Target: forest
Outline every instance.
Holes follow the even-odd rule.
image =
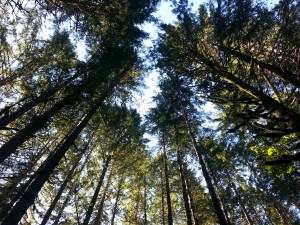
[[[102,224],[147,225],[296,225],[300,223],[300,2],[296,0],[280,0],[275,4],[269,5],[267,0],[208,0],[198,5],[196,12],[187,0],[169,0],[176,22],[165,24],[154,16],[162,1],[152,0],[2,0],[0,7],[0,225],[51,225],[98,225]],[[154,105],[142,116],[134,106],[135,94],[143,92],[144,80],[151,71],[157,71],[158,89],[152,100]],[[153,46],[144,46],[149,34],[142,27],[149,22],[160,28]],[[207,113],[207,104],[213,104],[213,113]]]

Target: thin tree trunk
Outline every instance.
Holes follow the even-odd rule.
[[[112,170],[111,170],[106,183],[105,190],[104,188],[103,194],[101,198],[96,217],[95,217],[93,225],[101,225],[103,212],[104,204],[106,197],[106,196],[112,175]]]
[[[111,225],[114,225],[115,215],[116,217],[118,205],[121,193],[121,189],[123,182],[123,178],[120,179],[120,180],[117,188],[116,199],[113,209],[112,214]]]
[[[74,172],[78,165],[81,159],[81,158],[86,151],[90,142],[88,142],[82,150],[82,151],[77,158],[73,165],[71,169],[68,173],[66,177],[56,195],[48,209],[44,216],[42,221],[40,225],[46,225],[46,224],[50,217],[52,212],[54,209],[61,196],[67,185],[71,180],[74,174]],[[88,156],[87,155],[86,160],[82,165],[80,169],[80,172],[84,167],[86,162],[89,156],[89,153]]]
[[[161,200],[162,216],[162,225],[165,225],[165,199],[164,188],[163,173],[163,165],[162,163],[160,172],[161,184]]]
[[[144,203],[143,201],[144,208],[143,206],[144,210],[144,225],[147,225],[147,186],[146,177],[144,177]]]
[[[236,196],[237,197],[241,207],[243,213],[246,221],[247,221],[248,224],[252,225],[254,224],[252,219],[249,214],[246,208],[239,192],[237,189],[235,184],[234,181],[232,181],[231,177],[227,170],[226,169],[226,173],[228,180],[234,191]]]
[[[165,178],[166,194],[167,200],[168,218],[168,223],[169,225],[173,225],[172,209],[170,191],[169,179],[168,164],[167,156],[165,146],[165,141],[163,136],[163,160],[164,170]]]
[[[89,205],[89,207],[86,213],[86,215],[83,223],[81,224],[84,225],[88,225],[89,223],[90,218],[92,214],[97,199],[100,191],[100,189],[102,186],[104,178],[106,174],[107,169],[111,160],[111,155],[108,155],[102,170],[101,176],[100,177],[96,188],[93,196]]]
[[[18,202],[16,203],[3,221],[1,225],[14,225],[18,223],[29,207],[29,206],[33,204],[34,200],[45,183],[51,174],[67,151],[77,138],[81,132],[86,126],[95,113],[102,103],[111,93],[114,89],[116,85],[120,82],[120,80],[125,74],[122,73],[117,76],[110,84],[107,90],[102,93],[102,94],[94,105],[74,130],[70,132],[65,141],[61,142],[55,150],[53,155],[49,156],[47,160],[43,164],[37,171],[34,175],[34,179],[33,180],[20,198]]]
[[[246,160],[245,161],[246,165],[247,164],[255,178],[256,183],[257,187],[260,187],[263,191],[264,189],[264,194],[266,194],[267,198],[269,201],[269,202],[275,210],[282,221],[284,225],[290,225],[291,223],[289,219],[288,218],[287,213],[289,212],[283,213],[282,211],[282,207],[279,208],[278,205],[277,201],[273,198],[273,196],[269,194],[268,187],[267,189],[262,181],[261,181],[252,165]]]
[[[196,225],[200,225],[200,223],[197,217],[196,212],[197,211],[195,205],[193,196],[191,190],[191,185],[188,178],[187,174],[186,170],[187,172],[187,167],[183,162],[183,171],[185,175],[185,182],[188,195],[189,199],[191,212],[193,220],[193,223]]]
[[[184,202],[185,209],[186,213],[187,221],[187,225],[191,225],[193,224],[191,212],[189,199],[187,189],[186,180],[183,168],[182,158],[181,153],[177,146],[177,160],[179,167],[180,176],[181,180],[182,191]]]
[[[65,207],[66,207],[68,202],[70,198],[70,196],[73,190],[70,190],[68,193],[68,194],[65,199],[62,205],[59,210],[54,222],[53,225],[58,225],[59,223],[60,217],[61,219],[62,214],[64,211]]]
[[[212,180],[209,174],[205,163],[201,153],[201,150],[196,141],[195,135],[194,134],[191,128],[190,122],[188,121],[187,116],[184,111],[184,116],[186,123],[190,136],[194,149],[199,161],[202,171],[202,173],[205,179],[207,186],[209,192],[212,200],[213,206],[214,208],[219,221],[220,225],[228,225],[224,212],[221,206],[221,204],[217,196],[215,189],[213,185]]]

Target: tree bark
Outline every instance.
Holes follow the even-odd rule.
[[[11,113],[5,116],[0,119],[0,127],[4,127],[26,113],[27,112],[32,109],[40,103],[49,100],[51,96],[52,96],[58,91],[80,76],[79,72],[72,77],[68,79],[64,82],[58,85],[50,90],[43,92],[37,97],[26,103],[21,107],[14,112]]]
[[[103,194],[101,198],[96,217],[95,217],[93,225],[101,225],[102,218],[103,212],[104,204],[106,197],[106,196],[112,175],[112,170],[111,170],[107,180],[105,188],[103,192]]]
[[[165,146],[165,140],[163,136],[163,164],[164,168],[165,180],[166,194],[167,200],[168,218],[168,223],[169,225],[173,225],[172,208],[171,202],[171,198],[170,193],[171,195],[170,189],[169,180],[168,163],[166,151]]]
[[[147,186],[146,177],[144,177],[144,199],[143,203],[144,207],[143,210],[144,208],[144,225],[147,225]]]
[[[72,167],[68,173],[56,195],[51,204],[46,212],[40,225],[46,225],[46,224],[50,217],[52,212],[54,209],[61,196],[67,185],[71,180],[74,174],[74,172],[77,167],[78,166],[81,159],[81,158],[88,148],[89,142],[85,145],[85,146],[81,153],[77,156],[77,158]],[[81,171],[84,167],[89,156],[90,155],[87,155],[86,160],[82,165],[79,171]]]
[[[114,225],[114,222],[117,211],[119,201],[121,193],[121,189],[123,182],[124,179],[122,177],[120,180],[117,188],[116,199],[113,209],[112,214],[111,225]]]
[[[96,112],[104,100],[109,96],[120,81],[122,77],[126,74],[127,70],[126,70],[125,74],[121,73],[111,82],[106,91],[104,91],[97,101],[93,105],[90,110],[74,130],[70,132],[66,139],[62,141],[54,151],[54,154],[50,155],[46,161],[41,166],[34,175],[34,179],[33,180],[18,201],[11,210],[3,221],[1,225],[14,225],[18,223],[29,207],[29,206],[33,204],[34,200],[45,183],[49,177],[69,148],[74,142]]]
[[[74,101],[76,101],[76,95],[69,95],[62,100],[58,102],[50,109],[41,115],[37,116],[20,132],[14,136],[3,145],[0,149],[0,164],[8,157],[17,150],[17,148],[23,144],[24,142],[33,137],[35,133],[39,130],[44,127],[51,117],[67,105],[69,105]],[[127,73],[132,66],[132,64],[128,64],[126,68],[115,77],[108,86],[106,90],[102,92],[98,100],[95,104],[94,108],[98,108],[103,101],[111,94],[114,89],[120,82],[120,81]],[[76,91],[80,92],[79,90]]]
[[[160,172],[161,188],[161,200],[162,216],[161,214],[162,218],[162,225],[165,225],[165,198],[164,194],[165,196],[164,188],[163,173],[163,163],[161,166]]]
[[[242,211],[244,215],[245,219],[249,225],[253,225],[254,223],[250,215],[249,214],[249,213],[245,206],[241,196],[238,190],[237,189],[235,184],[227,170],[226,169],[226,174],[229,182],[233,189],[236,196],[237,197],[241,207]]]
[[[221,206],[221,204],[218,198],[210,176],[207,169],[206,165],[202,156],[201,150],[197,143],[195,136],[191,128],[191,126],[186,114],[184,110],[183,109],[183,114],[189,133],[195,152],[198,158],[199,163],[201,167],[203,176],[204,176],[207,186],[209,192],[212,200],[213,206],[214,208],[219,221],[220,225],[228,225],[224,212]]]
[[[183,171],[185,175],[185,182],[188,195],[190,204],[191,214],[192,214],[193,222],[196,225],[200,225],[199,219],[197,218],[196,211],[197,211],[195,205],[194,199],[191,191],[191,185],[187,175],[187,167],[184,162],[183,165]]]
[[[186,179],[184,172],[181,153],[178,148],[177,150],[177,160],[179,167],[180,176],[181,180],[182,191],[184,202],[185,209],[186,213],[187,221],[187,225],[192,225],[193,223],[190,206],[190,203],[187,190]]]
[[[112,155],[108,155],[102,170],[102,172],[100,177],[96,188],[93,196],[89,205],[89,207],[86,213],[85,219],[84,220],[82,224],[84,225],[88,225],[95,205],[96,203],[96,201],[99,195],[100,189],[102,186],[104,178],[106,174],[106,172],[112,157],[110,156]]]
[[[277,74],[277,76],[286,82],[288,82],[292,84],[296,87],[299,87],[300,89],[300,80],[296,78],[299,77],[299,73],[298,75],[293,73],[290,71],[283,71],[281,68],[274,65],[271,65],[267,63],[254,58],[243,53],[230,48],[226,46],[222,45],[221,47],[220,45],[220,49],[226,53],[228,53],[232,55],[245,62],[249,63],[253,63],[260,66],[260,67],[276,74]]]
[[[71,193],[75,190],[70,190],[68,193],[68,194],[65,199],[60,209],[59,210],[54,222],[53,225],[58,225],[59,223],[60,217],[61,219],[62,213],[63,213],[66,206],[70,198]]]

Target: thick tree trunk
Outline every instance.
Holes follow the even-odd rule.
[[[77,100],[76,97],[78,95],[69,95],[62,100],[58,102],[50,109],[41,115],[34,117],[31,123],[28,124],[24,129],[14,136],[3,145],[0,149],[0,164],[8,157],[17,150],[17,148],[23,144],[26,141],[33,137],[36,132],[45,126],[49,119],[64,107],[68,105]],[[114,78],[105,91],[101,95],[95,105],[98,105],[93,108],[98,108],[103,101],[111,94],[115,87],[119,84],[121,79],[127,74],[132,65],[130,63],[127,68],[126,68]],[[78,88],[78,92],[80,92],[79,90]]]
[[[202,171],[202,173],[205,179],[209,193],[211,197],[213,205],[214,208],[219,221],[220,225],[228,225],[225,215],[221,206],[221,204],[218,198],[210,176],[207,169],[206,165],[202,156],[201,150],[196,141],[196,139],[191,127],[190,123],[187,118],[187,115],[183,111],[186,123],[190,136],[194,149],[199,161]]]
[[[86,213],[85,218],[82,224],[83,225],[88,225],[95,205],[96,203],[96,201],[99,195],[100,189],[102,186],[104,178],[106,174],[107,169],[111,160],[111,155],[108,155],[102,170],[101,176],[100,177],[96,188],[93,196],[89,205],[89,207]]]
[[[168,223],[169,225],[173,225],[172,209],[171,198],[170,193],[171,195],[170,189],[169,180],[168,163],[166,151],[165,146],[165,140],[164,140],[163,141],[163,164],[164,168],[165,180],[166,194],[167,200],[168,218]],[[163,136],[163,140],[164,138]]]
[[[181,153],[178,148],[177,151],[177,160],[179,167],[180,176],[181,180],[182,191],[184,202],[185,209],[186,213],[187,221],[187,225],[192,225],[193,223],[191,212],[190,202],[189,199],[187,190],[186,179],[184,172]]]
[[[121,178],[118,185],[117,190],[116,196],[116,200],[113,208],[111,221],[111,225],[115,225],[114,224],[115,217],[117,213],[118,205],[121,193],[122,188],[121,190],[121,188],[123,183],[123,180],[125,179]]]
[[[223,200],[221,195],[220,198],[220,203],[222,208],[227,221],[228,225],[231,225],[232,223],[230,219],[229,214],[224,204],[225,200],[224,202],[224,198]],[[211,176],[214,184],[216,188],[217,190],[219,186],[216,178],[212,172],[211,175]]]
[[[28,187],[18,201],[13,207],[12,209],[4,219],[1,225],[13,225],[18,223],[29,207],[29,206],[33,204],[34,200],[45,183],[49,177],[69,148],[74,142],[96,112],[104,100],[109,96],[121,79],[125,74],[120,74],[111,82],[106,91],[104,91],[97,101],[91,108],[90,110],[73,131],[71,131],[64,141],[60,143],[54,152],[41,166],[34,175],[34,178]]]
[[[39,104],[39,103],[48,101],[56,92],[65,87],[71,82],[80,76],[79,72],[72,77],[68,79],[64,82],[58,85],[50,90],[43,92],[37,97],[26,103],[21,107],[14,112],[11,113],[5,116],[0,119],[0,127],[4,127],[15,120],[23,115],[27,112],[32,109]]]
[[[83,156],[87,149],[89,144],[89,141],[85,146],[81,153],[77,156],[77,158],[72,167],[68,173],[56,195],[51,204],[46,212],[40,225],[46,225],[46,224],[50,217],[52,212],[54,209],[61,196],[67,185],[71,180],[74,174],[74,172],[78,165],[80,161],[82,156]],[[79,170],[80,171],[83,169],[89,156],[89,154],[88,154],[85,161]]]
[[[106,197],[106,196],[112,175],[112,170],[111,170],[107,180],[106,185],[101,198],[100,203],[98,207],[97,215],[96,216],[94,220],[93,225],[101,225],[103,212],[104,204]]]

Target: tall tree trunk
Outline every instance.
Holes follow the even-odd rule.
[[[85,146],[81,153],[78,155],[76,160],[73,165],[71,169],[68,173],[66,177],[56,195],[48,209],[44,216],[42,221],[40,225],[46,225],[46,224],[50,217],[52,212],[54,209],[61,196],[67,185],[71,180],[74,174],[74,172],[78,165],[82,157],[86,151],[90,142],[88,142]],[[89,158],[89,154],[88,154],[85,161],[82,165],[79,171],[83,170],[84,167],[88,158]]]
[[[77,100],[76,97],[78,95],[69,95],[62,100],[58,102],[50,109],[41,115],[34,117],[31,123],[30,123],[23,129],[4,144],[0,149],[0,164],[8,157],[17,150],[17,148],[23,144],[24,142],[33,137],[36,132],[42,128],[43,128],[50,118],[67,105],[69,105],[73,102]],[[127,73],[132,66],[132,64],[128,64],[128,66],[113,79],[105,91],[103,91],[97,102],[95,104],[94,108],[98,108],[107,97],[112,93],[114,89],[120,82],[120,81]],[[94,114],[96,111],[94,109]]]
[[[18,201],[4,219],[1,225],[13,225],[18,223],[29,207],[29,206],[33,204],[34,200],[45,183],[51,174],[67,151],[77,138],[81,132],[86,126],[97,110],[105,99],[109,96],[125,74],[122,73],[117,76],[110,84],[106,90],[102,94],[86,115],[81,121],[78,125],[65,139],[65,141],[62,141],[54,151],[54,154],[50,155],[33,176],[35,177]]]
[[[228,225],[231,225],[232,223],[230,219],[229,214],[224,204],[222,203],[225,203],[224,199],[222,199],[222,196],[219,196],[220,200],[220,203],[222,208],[224,212],[224,214],[226,218]],[[217,190],[219,186],[216,178],[214,174],[212,173],[211,172],[211,176],[214,184],[216,188]]]
[[[163,162],[165,178],[166,194],[167,200],[168,218],[168,223],[169,225],[173,225],[172,209],[170,191],[169,179],[168,164],[167,156],[166,152],[165,143],[165,137],[163,137]]]
[[[244,215],[245,219],[249,225],[253,225],[254,224],[252,219],[251,216],[250,216],[248,211],[245,206],[241,196],[238,190],[237,189],[235,184],[233,180],[232,180],[230,175],[228,171],[226,169],[226,172],[227,178],[234,191],[235,194],[240,204],[242,211]]]
[[[65,199],[59,210],[54,222],[53,225],[58,225],[59,223],[59,221],[64,211],[65,207],[66,207],[69,200],[70,200],[70,197],[71,193],[75,190],[70,190],[68,193],[68,194]]]
[[[32,109],[39,104],[39,103],[48,101],[56,92],[65,87],[71,82],[77,78],[80,77],[81,74],[78,73],[73,76],[55,87],[50,90],[43,92],[37,97],[31,100],[23,105],[18,109],[16,111],[9,114],[5,116],[0,119],[0,127],[4,127],[15,120],[23,115],[27,112]]]
[[[256,186],[263,190],[264,190],[264,195],[265,193],[267,198],[269,202],[269,203],[275,210],[282,221],[284,225],[290,225],[291,223],[291,222],[288,215],[288,211],[284,212],[281,210],[283,209],[282,207],[278,207],[278,203],[276,199],[270,194],[268,188],[266,188],[264,183],[260,179],[257,174],[254,167],[246,160],[245,161],[246,165],[247,164],[255,178],[256,184]]]
[[[165,222],[165,196],[164,187],[165,189],[164,185],[163,172],[163,162],[160,169],[160,173],[161,189],[161,200],[162,216],[161,214],[162,218],[162,225],[163,225],[167,224]]]
[[[121,190],[121,188],[123,183],[123,180],[125,179],[121,178],[118,185],[117,190],[116,196],[116,200],[113,208],[111,221],[111,225],[115,225],[114,224],[115,217],[117,213],[118,205],[121,193],[122,188]]]
[[[107,180],[106,185],[101,198],[96,217],[95,217],[93,225],[101,225],[103,212],[104,204],[106,197],[106,196],[112,175],[112,170],[111,170]]]
[[[146,178],[144,175],[144,199],[143,204],[144,208],[143,206],[144,212],[144,225],[147,225],[147,185]]]
[[[186,180],[183,167],[182,158],[180,150],[179,150],[177,146],[177,160],[179,167],[180,176],[181,180],[182,192],[184,201],[185,211],[186,211],[187,223],[188,225],[192,225],[193,223],[191,212],[189,199],[187,189]]]
[[[207,169],[206,165],[202,156],[201,150],[196,141],[196,139],[191,127],[190,123],[184,110],[183,109],[183,113],[186,123],[190,136],[194,149],[199,161],[202,171],[202,173],[205,179],[207,186],[209,192],[212,200],[213,206],[214,208],[219,221],[220,225],[228,225],[224,212],[221,206],[221,204],[218,198],[210,176]]]
[[[86,213],[85,219],[84,220],[82,224],[84,225],[88,225],[91,216],[99,194],[100,189],[102,186],[104,178],[106,174],[107,169],[111,160],[111,155],[108,155],[102,170],[101,176],[100,177],[96,188],[93,196],[89,205],[89,207]]]
[[[187,175],[187,167],[184,162],[183,164],[182,162],[183,166],[183,170],[185,177],[184,176],[185,180],[186,188],[187,191],[190,204],[191,214],[192,214],[193,222],[196,225],[200,225],[200,223],[198,219],[196,214],[197,210],[195,206],[194,198],[191,191],[191,185]]]

